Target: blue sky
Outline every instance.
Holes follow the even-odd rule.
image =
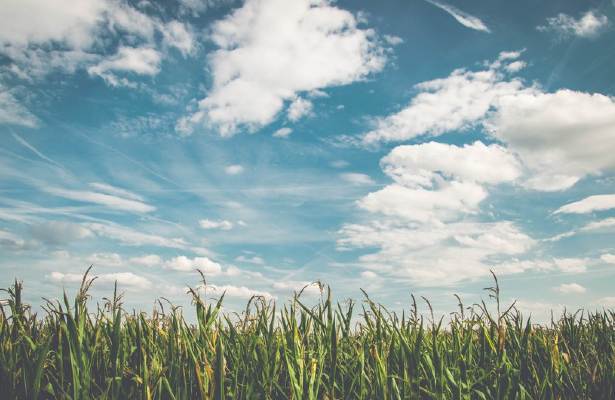
[[[317,279],[330,284],[339,299],[360,297],[359,287],[395,310],[407,306],[410,292],[430,297],[437,311],[446,312],[456,307],[455,292],[471,303],[479,299],[493,269],[499,276],[506,300],[518,299],[519,307],[539,317],[548,309],[614,307],[612,284],[615,273],[615,105],[613,77],[615,4],[608,1],[360,1],[206,0],[146,1],[85,0],[79,1],[3,1],[0,12],[0,283],[6,288],[16,277],[25,281],[27,299],[33,303],[75,288],[84,270],[92,263],[98,279],[93,295],[107,295],[115,280],[126,293],[126,305],[148,310],[161,295],[180,305],[189,304],[184,287],[199,283],[195,268],[205,271],[212,296],[227,291],[228,309],[237,308],[255,293],[280,301]],[[314,285],[305,294],[318,296]]]

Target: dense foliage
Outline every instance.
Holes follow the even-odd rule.
[[[392,314],[366,296],[357,319],[355,303],[332,304],[328,288],[316,306],[306,306],[299,294],[280,310],[263,299],[253,298],[240,318],[221,314],[222,299],[209,304],[199,290],[191,290],[197,317],[196,325],[187,323],[177,307],[165,312],[162,306],[150,316],[124,311],[117,292],[92,314],[87,309],[87,291],[93,281],[86,276],[73,302],[65,295],[62,302],[46,301],[44,317],[36,316],[22,301],[22,287],[18,282],[6,291],[8,295],[0,315],[0,397],[14,399],[224,399],[403,399],[426,398],[451,399],[615,399],[615,312],[566,314],[548,326],[534,326],[512,306],[500,311],[498,285],[488,289],[494,301],[493,312],[483,303],[466,309],[461,305],[446,324],[429,317],[425,319],[417,312],[415,302],[409,314]]]

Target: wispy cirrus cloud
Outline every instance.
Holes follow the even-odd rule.
[[[54,187],[45,187],[41,189],[50,194],[79,202],[91,203],[98,204],[112,209],[140,213],[147,213],[156,210],[156,207],[145,203],[141,201],[117,196],[112,194],[83,190],[73,190]]]
[[[462,25],[468,28],[489,33],[491,32],[490,30],[482,20],[455,7],[446,3],[440,1],[434,0],[424,0],[429,3],[445,11],[449,14]]]

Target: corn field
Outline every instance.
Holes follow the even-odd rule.
[[[18,282],[8,289],[0,318],[0,397],[10,399],[609,399],[615,398],[615,312],[566,313],[546,326],[534,325],[512,306],[500,308],[499,284],[487,289],[494,305],[490,307],[483,303],[468,307],[460,306],[446,322],[421,315],[413,298],[409,312],[391,313],[365,295],[362,303],[333,304],[329,288],[324,288],[319,304],[309,306],[302,302],[300,292],[281,308],[260,298],[251,299],[242,315],[233,317],[220,312],[224,297],[210,303],[199,290],[189,290],[196,312],[196,323],[190,324],[184,319],[180,309],[160,307],[150,315],[122,309],[122,296],[116,292],[93,312],[87,309],[88,291],[93,281],[86,273],[79,291],[71,301],[65,293],[62,301],[45,301],[43,317],[36,314],[22,301],[22,285]]]

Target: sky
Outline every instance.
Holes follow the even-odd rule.
[[[560,310],[615,308],[615,82],[615,3],[610,1],[388,0],[381,1],[271,0],[80,0],[6,0],[0,4],[0,287],[8,287],[16,278],[24,282],[26,300],[34,304],[75,291],[88,265],[97,277],[92,292],[95,300],[110,295],[115,281],[125,294],[125,306],[149,311],[160,296],[188,309],[186,287],[199,285],[198,268],[206,275],[208,297],[226,293],[225,308],[239,311],[253,294],[282,303],[315,280],[329,284],[337,300],[361,299],[361,289],[394,311],[409,307],[411,294],[428,297],[437,312],[446,313],[457,307],[456,293],[469,305],[485,297],[484,287],[492,285],[491,270],[498,276],[504,302],[516,301],[520,309],[540,319]],[[311,284],[303,295],[317,300],[320,290]]]

